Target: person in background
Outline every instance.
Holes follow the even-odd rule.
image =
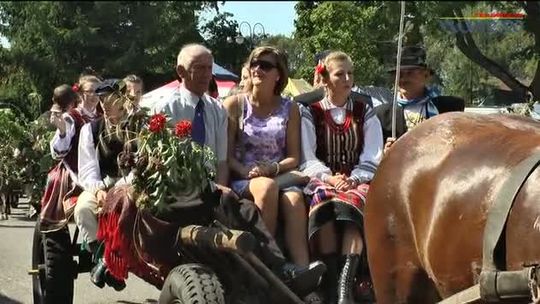
[[[132,103],[130,107],[134,107],[129,111],[135,111],[138,109],[143,93],[144,85],[142,79],[136,75],[131,74],[124,77],[123,81],[127,87],[126,90],[128,96]]]
[[[207,93],[210,96],[216,99],[219,99],[219,95],[218,86],[216,81],[215,76],[212,76]]]
[[[435,90],[429,89],[428,84],[434,72],[426,65],[426,55],[425,51],[422,47],[414,46],[403,47],[400,69],[400,75],[397,101],[399,105],[396,114],[396,134],[397,138],[392,138],[392,103],[385,103],[375,108],[376,113],[381,123],[383,132],[383,139],[385,142],[385,152],[389,149],[396,139],[425,120],[442,113],[454,111],[464,111],[465,106],[463,98],[448,96],[439,96]],[[395,76],[396,69],[395,67],[389,70],[390,75]]]

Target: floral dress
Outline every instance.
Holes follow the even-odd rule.
[[[287,125],[289,118],[289,112],[292,102],[288,99],[282,97],[280,106],[273,112],[265,118],[258,117],[254,115],[252,106],[248,99],[248,96],[244,96],[243,117],[242,123],[243,127],[239,133],[236,146],[236,159],[248,168],[256,166],[259,161],[272,162],[278,162],[286,157],[286,143]],[[249,183],[249,179],[236,179],[231,182],[231,188],[240,195],[243,195]]]

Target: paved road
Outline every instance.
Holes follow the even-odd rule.
[[[20,208],[12,210],[12,215],[9,220],[0,220],[0,304],[9,304],[32,303],[32,295],[31,276],[26,273],[31,265],[31,255],[32,239],[35,222],[27,219],[26,212],[28,205],[23,198]],[[74,304],[97,304],[120,303],[124,304],[157,303],[160,291],[130,273],[126,288],[120,293],[109,287],[99,289],[90,282],[88,273],[80,274],[75,283]]]

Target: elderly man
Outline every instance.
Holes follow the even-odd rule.
[[[427,84],[434,72],[425,64],[426,54],[423,48],[415,46],[410,47],[404,47],[402,51],[398,96],[397,100],[399,105],[396,118],[396,135],[399,137],[409,130],[423,121],[429,118],[442,113],[454,111],[464,111],[464,100],[460,98],[449,96],[438,96],[438,93],[428,88]],[[374,108],[383,128],[383,137],[386,142],[385,149],[386,151],[396,139],[391,137],[392,123],[392,103],[387,103]],[[396,68],[389,69],[390,75],[395,75]]]
[[[227,159],[227,126],[228,117],[226,111],[220,102],[205,93],[212,78],[213,55],[207,48],[198,44],[188,44],[182,48],[178,55],[176,71],[181,80],[182,85],[169,96],[156,105],[150,112],[163,112],[171,118],[170,123],[174,124],[181,120],[192,120],[192,139],[211,148],[218,159],[216,183],[216,187],[223,192],[219,206],[215,208],[214,216],[225,225],[232,228],[250,231],[260,242],[260,256],[263,262],[290,286],[298,295],[303,296],[316,288],[326,268],[321,262],[312,263],[308,268],[302,268],[293,264],[287,263],[282,253],[265,226],[255,205],[250,202],[239,202],[235,194],[227,187],[229,175]]]

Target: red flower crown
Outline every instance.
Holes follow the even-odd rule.
[[[79,90],[80,88],[78,83],[76,83],[72,85],[72,91],[76,93],[80,91]]]

